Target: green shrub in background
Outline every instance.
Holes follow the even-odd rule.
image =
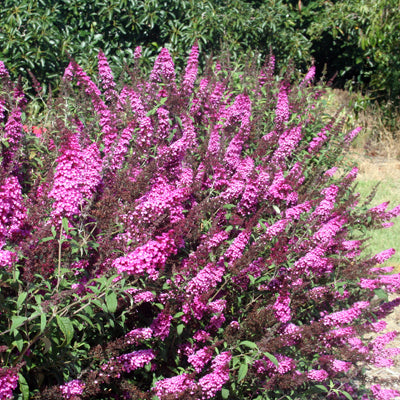
[[[231,58],[238,58],[247,52],[260,51],[264,55],[272,50],[284,66],[291,59],[303,66],[310,61],[309,42],[295,27],[295,23],[291,20],[289,6],[282,0],[257,4],[240,0],[232,0],[227,8],[225,2],[210,0],[189,1],[185,0],[168,0],[161,2],[154,0],[62,0],[57,2],[46,0],[24,0],[17,3],[13,0],[5,0],[0,11],[0,59],[5,62],[14,78],[20,75],[26,78],[30,69],[40,82],[57,84],[57,78],[61,75],[71,56],[90,73],[94,73],[97,54],[100,48],[115,67],[117,73],[132,59],[135,46],[144,45],[143,60],[150,66],[162,47],[166,46],[175,58],[178,68],[183,65],[186,51],[197,40],[202,54],[219,52],[223,46],[231,53]]]
[[[303,31],[305,36],[312,42],[312,52],[318,64],[326,63],[331,72],[338,72],[339,78],[347,85],[361,89],[369,94],[372,99],[389,100],[398,104],[400,92],[400,17],[398,0],[371,0],[331,1],[314,0],[301,2],[301,10],[298,25]],[[298,3],[293,1],[292,9],[298,8]]]

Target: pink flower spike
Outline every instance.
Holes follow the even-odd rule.
[[[122,355],[117,358],[117,362],[121,364],[124,371],[128,373],[135,370],[139,368],[143,368],[147,364],[151,362],[156,356],[152,349],[148,349],[144,350],[140,350],[125,354]]]
[[[171,395],[176,395],[176,399],[183,392],[193,389],[196,386],[194,381],[187,373],[183,373],[183,374],[175,376],[170,378],[166,378],[156,382],[154,389],[153,389],[155,393],[161,400],[167,398],[171,399]]]
[[[156,60],[152,71],[150,75],[150,81],[159,83],[164,79],[174,86],[176,77],[175,74],[175,69],[173,61],[171,56],[169,52],[166,48],[163,48],[158,56]]]
[[[85,383],[77,379],[75,380],[69,381],[69,382],[59,387],[63,396],[63,398],[67,400],[73,398],[75,398],[75,396],[79,396],[82,394],[85,387]]]
[[[327,379],[329,375],[328,375],[327,371],[323,370],[324,369],[316,370],[312,369],[307,373],[307,377],[311,380],[317,381],[318,382],[322,382]]]
[[[203,394],[202,399],[210,399],[214,398],[217,393],[221,390],[223,385],[229,380],[229,363],[231,359],[231,355],[230,352],[224,352],[219,355],[215,357],[211,364],[212,372],[202,377],[199,381],[199,385],[202,390]]]
[[[359,133],[362,129],[362,127],[358,127],[352,131],[345,137],[344,142],[346,144],[351,144],[356,137],[357,137]]]
[[[279,92],[275,114],[276,114],[275,122],[277,129],[281,129],[283,128],[285,123],[289,120],[290,115],[289,106],[288,93],[288,89],[286,84],[282,84]]]
[[[21,185],[16,177],[12,176],[4,179],[0,188],[0,249],[2,248],[6,240],[11,238],[16,234],[20,234],[27,216],[26,214],[27,210],[24,204]],[[3,257],[8,260],[6,264],[10,264],[14,259],[13,252],[7,252],[2,253]]]
[[[390,248],[388,249],[383,251],[379,253],[374,256],[374,261],[379,264],[382,264],[394,255],[396,251],[395,250],[394,248]]]
[[[273,311],[274,309],[275,316],[280,322],[285,323],[289,322],[291,319],[290,298],[289,293],[282,293],[284,294],[279,294],[278,297],[273,306]]]
[[[151,328],[137,328],[125,334],[125,337],[129,339],[129,343],[138,344],[140,341],[152,338],[153,332]]]
[[[379,384],[375,384],[371,386],[371,390],[376,400],[393,400],[397,397],[400,396],[400,392],[396,390],[390,389],[383,389]]]
[[[98,54],[98,69],[102,85],[105,95],[106,101],[111,101],[112,99],[117,97],[116,86],[112,72],[106,57],[101,50]]]
[[[142,48],[141,46],[137,46],[134,51],[134,58],[135,60],[141,58],[142,54]]]
[[[193,46],[189,57],[182,84],[181,90],[184,94],[188,96],[192,93],[194,84],[196,80],[198,71],[198,63],[199,49],[196,41],[196,43]]]
[[[313,64],[311,67],[304,78],[301,82],[299,86],[307,86],[307,84],[313,81],[315,77],[316,69],[316,68]]]
[[[0,62],[0,78],[9,78],[9,73],[6,67],[5,68],[5,64],[1,61]]]
[[[9,400],[14,399],[13,390],[17,388],[18,384],[18,374],[14,369],[0,368],[0,400]]]

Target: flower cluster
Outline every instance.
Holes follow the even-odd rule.
[[[194,382],[187,373],[183,373],[185,374],[175,376],[173,377],[164,379],[156,382],[154,390],[155,394],[161,399],[166,398],[166,397],[171,398],[171,395],[176,395],[174,396],[177,400],[181,393],[191,389],[191,388],[195,387]]]
[[[153,350],[149,349],[150,350],[140,350],[132,352],[133,353],[124,354],[118,357],[116,361],[122,364],[122,367],[125,372],[130,372],[143,367],[150,362],[155,358],[155,354]]]
[[[0,399],[3,400],[9,400],[13,399],[13,390],[17,387],[18,381],[18,374],[13,369],[1,368],[0,369]]]
[[[11,176],[3,180],[0,187],[0,249],[5,245],[5,241],[14,235],[21,232],[26,215],[27,210],[24,204],[21,191],[21,186],[18,180],[15,176]]]
[[[211,364],[211,368],[212,372],[204,376],[200,379],[198,383],[203,393],[201,399],[210,399],[214,397],[221,389],[224,384],[229,380],[229,363],[231,359],[231,354],[228,352],[224,352],[214,358]]]
[[[75,398],[75,396],[79,396],[82,394],[85,387],[85,383],[81,381],[76,379],[68,382],[60,386],[60,389],[64,399],[68,400],[69,399]]]
[[[55,218],[59,218],[63,216],[70,217],[74,215],[80,214],[87,200],[90,200],[101,181],[101,175],[102,165],[99,151],[95,143],[84,149],[81,148],[77,134],[69,136],[67,144],[62,147],[61,154],[57,160],[57,165],[52,189],[49,194],[49,197],[54,199],[52,216]]]
[[[163,269],[168,258],[172,254],[176,253],[176,248],[173,236],[173,232],[172,230],[159,236],[154,240],[148,242],[144,245],[135,249],[134,251],[125,256],[119,257],[113,261],[113,265],[120,274],[125,273],[132,275],[141,275],[145,272],[147,273],[150,279],[155,280],[159,277],[159,270]]]

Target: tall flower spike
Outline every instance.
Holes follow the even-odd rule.
[[[199,385],[203,392],[202,399],[210,399],[214,397],[221,390],[223,386],[229,379],[229,364],[232,357],[231,356],[230,352],[223,352],[214,358],[211,365],[212,372],[208,374],[203,376],[199,381]]]
[[[116,98],[117,94],[116,89],[115,91],[116,86],[112,72],[106,57],[102,51],[99,51],[98,56],[98,69],[100,77],[106,100],[110,101],[115,98]]]
[[[199,51],[197,41],[193,46],[189,57],[182,84],[181,88],[182,94],[187,96],[191,95],[195,81],[197,77],[198,69],[198,61]]]
[[[18,382],[19,378],[18,373],[13,369],[0,368],[0,399],[5,400],[10,400],[14,398],[13,391],[18,386]]]
[[[13,157],[20,145],[20,141],[22,137],[22,133],[23,129],[21,118],[21,111],[19,107],[17,107],[12,110],[12,112],[7,121],[4,128],[5,133],[4,136],[7,140],[9,146],[4,152],[3,165],[9,163]]]
[[[171,396],[173,395],[178,396],[187,390],[191,390],[195,388],[195,384],[193,380],[188,373],[183,373],[183,374],[160,380],[155,383],[154,391],[157,396],[162,400],[168,398],[168,399],[175,398]]]
[[[16,177],[11,176],[3,180],[4,181],[0,187],[0,250],[4,245],[6,240],[10,238],[15,234],[20,232],[26,217],[26,208],[23,203],[21,187]]]
[[[134,59],[136,60],[140,58],[141,58],[142,54],[142,48],[141,46],[137,46],[135,49],[134,54]]]
[[[171,231],[156,237],[156,240],[151,240],[142,246],[138,247],[132,252],[113,261],[112,266],[116,268],[119,274],[124,273],[131,275],[142,275],[147,272],[150,280],[155,280],[158,278],[160,270],[163,269],[168,258],[172,254],[176,254],[176,248]]]
[[[137,125],[135,121],[131,121],[124,129],[121,134],[119,138],[118,142],[114,147],[113,151],[113,155],[110,160],[110,170],[114,172],[122,168],[125,157],[127,153],[129,144],[133,136],[134,131]]]
[[[344,143],[348,145],[352,143],[354,139],[358,136],[359,133],[362,129],[362,127],[358,127],[353,130],[345,137],[344,142]]]
[[[224,160],[232,169],[236,168],[241,162],[241,154],[245,140],[246,140],[250,132],[251,125],[250,121],[251,109],[251,103],[249,97],[245,95],[238,95],[232,105],[232,106],[227,109],[225,116],[226,120],[224,124],[224,129],[226,129],[237,122],[241,121],[239,130],[228,146],[225,153]]]
[[[279,92],[275,114],[276,115],[275,120],[276,129],[279,130],[284,128],[284,124],[289,120],[290,113],[289,109],[288,90],[287,86],[286,84],[282,84]]]
[[[250,238],[251,232],[252,231],[246,230],[244,231],[243,231],[238,235],[230,246],[225,253],[223,257],[225,259],[229,262],[230,266],[231,265],[238,259],[243,255],[243,252]]]
[[[5,68],[5,64],[1,61],[0,62],[0,78],[9,78],[9,73],[6,67]]]
[[[79,215],[87,199],[91,199],[97,187],[101,180],[101,173],[102,165],[99,151],[95,142],[83,151],[79,143],[77,134],[72,134],[68,139],[68,143],[61,148],[61,154],[57,160],[57,165],[54,177],[53,187],[49,193],[49,197],[54,199],[52,215],[56,219],[63,216],[68,217],[75,215]]]
[[[311,82],[313,81],[315,77],[316,69],[314,65],[312,65],[304,78],[301,82],[299,86],[302,87],[302,86],[306,86]]]
[[[176,77],[174,64],[171,56],[169,52],[166,48],[163,48],[160,53],[156,60],[152,71],[150,75],[150,81],[159,83],[165,80],[170,84],[175,85],[175,81]]]
[[[77,379],[70,381],[59,387],[61,391],[63,398],[67,400],[71,399],[75,399],[82,394],[85,387],[85,383]]]
[[[279,147],[274,153],[271,163],[277,165],[291,155],[294,150],[302,138],[302,126],[300,125],[296,127],[286,131],[280,136],[278,141]]]
[[[274,72],[275,64],[275,58],[271,53],[268,60],[268,64],[265,68],[264,66],[265,69],[261,71],[259,79],[259,86],[260,88],[264,86],[267,82],[271,81]]]

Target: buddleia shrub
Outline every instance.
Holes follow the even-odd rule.
[[[98,55],[98,77],[92,79],[72,60],[63,76],[60,97],[47,99],[47,110],[40,119],[31,119],[23,92],[10,79],[4,64],[0,64],[1,91],[0,268],[0,399],[174,399],[393,398],[397,392],[374,385],[370,389],[363,386],[364,366],[388,367],[399,350],[384,347],[396,336],[395,332],[379,334],[386,327],[383,319],[398,305],[400,298],[388,302],[387,293],[399,292],[399,275],[389,275],[390,267],[378,267],[394,253],[393,248],[365,258],[365,229],[386,227],[400,212],[399,206],[387,211],[388,203],[370,209],[353,190],[357,169],[346,170],[335,166],[360,129],[343,133],[343,124],[334,116],[327,119],[320,99],[324,88],[312,86],[314,68],[298,83],[288,69],[285,77],[274,76],[274,56],[270,56],[261,70],[231,69],[227,63],[211,64],[198,77],[198,46],[194,45],[182,76],[177,78],[169,51],[162,49],[149,76],[140,75],[140,48],[135,50],[134,69],[117,85],[104,53]]]

